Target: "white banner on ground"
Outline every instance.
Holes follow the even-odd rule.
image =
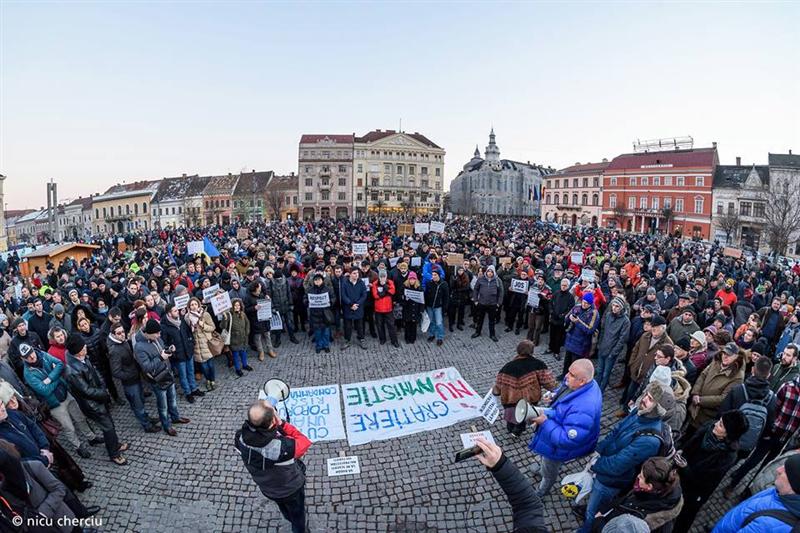
[[[404,293],[407,299],[421,304],[425,304],[424,297],[424,293],[421,291],[413,290],[409,289],[405,289]]]
[[[328,292],[317,294],[307,294],[308,299],[309,303],[309,308],[325,308],[330,305],[330,301]]]
[[[296,427],[313,442],[337,440],[345,439],[345,432],[342,420],[339,385],[333,384],[323,386],[305,387],[291,389],[290,395],[283,405],[279,401],[277,409],[282,417],[284,413],[284,404],[290,415],[290,423]],[[258,394],[259,399],[267,399],[262,389]]]
[[[430,232],[438,233],[442,234],[445,230],[445,226],[444,222],[432,221],[429,226]]]
[[[449,426],[458,422],[481,416],[480,409],[482,399],[461,376],[457,369],[450,367],[423,373],[393,377],[380,380],[342,385],[344,400],[348,441],[351,446],[413,434]]]

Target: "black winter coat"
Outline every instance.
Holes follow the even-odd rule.
[[[251,332],[256,333],[254,334],[266,333],[270,331],[271,323],[268,321],[258,321],[256,305],[260,299],[264,299],[262,291],[262,296],[255,296],[249,292],[248,293],[243,300],[244,311],[250,323]]]
[[[539,531],[544,532],[549,530],[545,525],[543,516],[544,508],[541,499],[537,496],[533,487],[529,481],[506,456],[502,455],[497,464],[490,470],[507,497],[512,509],[513,531]]]
[[[550,314],[551,323],[563,324],[568,314],[575,304],[575,298],[571,291],[563,291],[559,289],[552,296],[550,308],[551,313]]]
[[[100,375],[87,356],[82,363],[74,355],[67,353],[68,372],[66,378],[72,394],[82,411],[88,418],[97,419],[108,415],[107,405],[110,401],[110,395]]]
[[[737,448],[728,442],[722,449],[704,449],[702,445],[704,437],[712,428],[716,421],[714,420],[702,425],[683,447],[683,456],[687,463],[687,467],[680,469],[680,477],[685,499],[689,501],[692,497],[708,497],[716,488],[726,474],[737,461]]]
[[[135,360],[132,347],[130,341],[118,342],[108,337],[106,340],[110,366],[113,377],[119,379],[124,386],[140,383],[140,372],[138,364]]]
[[[449,304],[449,287],[446,281],[442,280],[438,282],[433,282],[432,280],[427,283],[424,293],[426,307],[437,308],[442,308],[446,310]]]
[[[171,345],[175,345],[175,351],[169,361],[182,362],[193,359],[194,355],[194,341],[190,326],[182,317],[180,320],[180,328],[173,325],[170,321],[166,319],[161,322],[161,338],[165,348]]]

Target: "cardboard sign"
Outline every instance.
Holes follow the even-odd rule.
[[[197,254],[201,254],[204,253],[204,243],[201,239],[200,241],[191,241],[187,243],[187,253],[189,256],[193,256]]]
[[[397,227],[397,231],[398,235],[412,235],[413,233],[414,228],[412,224],[399,224]]]
[[[723,255],[728,257],[737,258],[741,258],[742,256],[742,250],[740,249],[735,248],[731,247],[724,247],[723,250]]]
[[[442,234],[445,230],[445,225],[443,222],[434,221],[430,222],[429,227],[430,232],[438,233]]]
[[[535,309],[539,306],[540,295],[539,291],[535,289],[531,289],[528,293],[527,305]]]
[[[528,280],[512,279],[510,288],[511,292],[519,293],[524,294],[528,292],[528,287],[529,283]]]
[[[460,435],[463,447],[464,448],[468,448],[476,445],[476,438],[482,438],[486,441],[493,444],[496,443],[490,431],[486,429],[485,431],[473,432],[461,434]]]
[[[354,475],[361,474],[359,460],[357,456],[348,456],[344,457],[327,458],[327,472],[329,477],[344,475]]]
[[[570,256],[571,262],[574,264],[583,264],[584,255],[583,252],[572,252]]]
[[[175,307],[179,310],[185,309],[188,305],[190,298],[191,298],[189,294],[174,297],[174,301]]]
[[[245,240],[249,238],[250,231],[246,228],[241,228],[237,229],[237,239],[241,240]]]
[[[273,331],[283,331],[283,325],[282,320],[279,313],[277,311],[272,314],[270,321],[271,325],[270,330]]]
[[[411,290],[412,289],[407,289],[403,292],[407,300],[413,301],[421,304],[425,303],[424,299],[424,295],[423,291]]]
[[[511,264],[513,260],[512,259],[511,257],[500,257],[499,259],[499,263],[500,265]]]
[[[429,224],[427,223],[415,223],[414,226],[414,233],[421,235],[427,234],[429,231]]]
[[[220,315],[232,308],[231,301],[228,293],[224,292],[211,298],[210,300],[214,314]]]
[[[480,413],[489,424],[494,424],[499,416],[500,410],[493,394],[492,388],[490,388],[487,394],[486,394],[480,407]]]
[[[212,297],[216,295],[216,294],[220,289],[219,285],[216,284],[202,290],[203,300],[205,303],[209,302]]]
[[[596,273],[594,269],[586,267],[582,269],[581,278],[586,281],[591,283],[595,282],[596,277]]]
[[[411,266],[413,267],[417,267],[421,266],[421,264],[422,258],[417,256],[411,258]]]
[[[271,320],[272,316],[272,309],[270,300],[262,299],[264,300],[258,300],[257,305],[258,306],[257,313],[257,317],[258,321],[267,321]]]
[[[450,266],[462,266],[464,263],[464,254],[458,253],[448,253],[445,259],[446,264]]]
[[[366,243],[352,243],[352,250],[354,255],[366,255],[368,252],[368,244]]]
[[[330,306],[330,301],[328,291],[318,294],[307,294],[308,299],[309,303],[309,308],[313,309],[316,308],[325,308]]]

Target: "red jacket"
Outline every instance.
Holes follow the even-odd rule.
[[[49,354],[58,359],[63,363],[67,364],[66,363],[65,355],[66,351],[65,345],[59,345],[52,342],[51,343],[48,350]]]
[[[374,300],[374,309],[375,313],[391,313],[393,309],[393,296],[395,293],[395,288],[394,283],[390,280],[388,278],[386,284],[383,288],[383,292],[379,294],[379,281],[373,282],[371,286],[372,295]]]

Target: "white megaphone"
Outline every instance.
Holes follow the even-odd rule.
[[[532,420],[540,416],[541,412],[536,406],[530,404],[524,399],[520,399],[517,403],[515,409],[515,419],[518,424],[527,423],[525,424],[530,424]]]
[[[268,398],[273,398],[280,402],[285,402],[285,400],[289,398],[290,392],[290,387],[283,380],[276,378],[271,378],[264,383],[263,390]],[[289,421],[289,415],[288,408],[284,405],[287,421]]]

